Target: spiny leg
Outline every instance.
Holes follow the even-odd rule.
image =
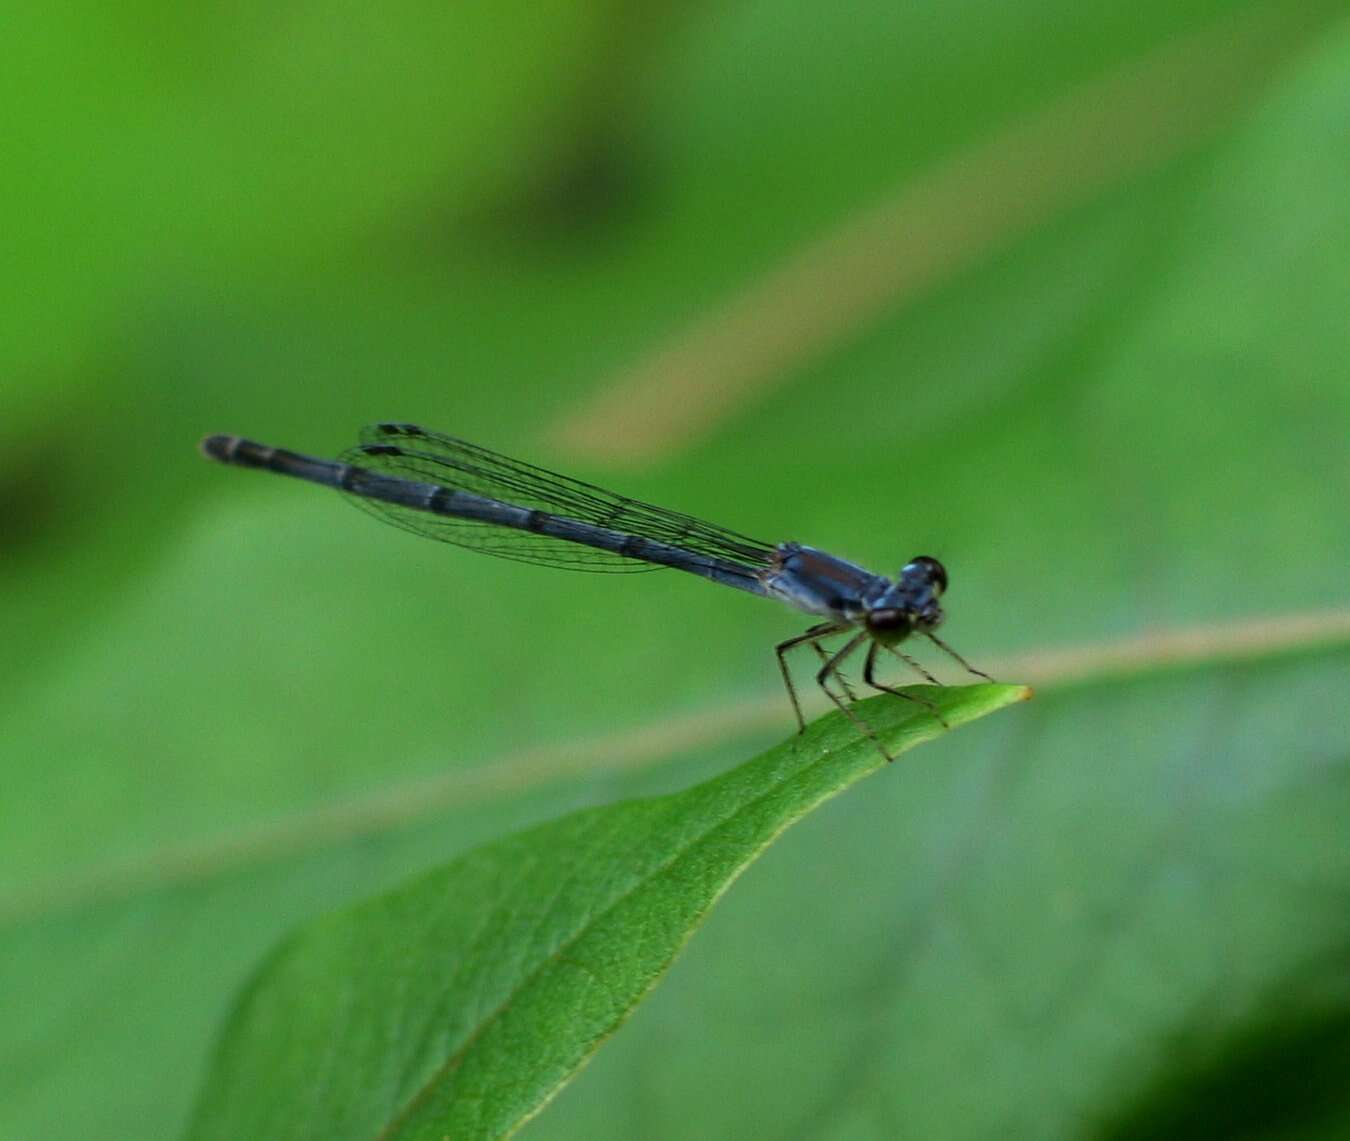
[[[883,746],[873,730],[836,694],[829,688],[828,679],[832,676],[838,676],[838,671],[843,661],[855,651],[869,636],[865,631],[852,638],[842,647],[832,655],[816,676],[817,683],[830,699],[864,736],[870,739],[888,762],[894,759]]]
[[[830,688],[828,681],[822,681],[818,680],[819,686],[826,694],[834,706],[842,711],[850,719],[863,735],[875,740],[874,736],[853,712],[846,702]]]
[[[887,651],[910,667],[933,685],[942,686],[942,682],[925,669],[917,660],[891,646],[884,646]]]
[[[925,634],[931,641],[955,660],[968,672],[991,682],[996,681],[991,676],[971,666],[955,650],[931,633]]]
[[[779,666],[799,727],[799,733],[805,732],[805,724],[795,688],[785,657],[787,651],[798,645],[809,642],[815,644],[820,638],[847,628],[842,625],[831,623],[821,623],[799,635],[778,644],[775,649]]]
[[[838,683],[848,701],[852,703],[857,701],[857,696],[852,690],[842,672],[836,669],[832,676]],[[818,641],[814,641],[810,644],[816,652],[823,667],[829,660],[830,654]]]
[[[874,642],[869,648],[864,663],[863,677],[866,684],[878,690],[924,706],[946,729],[950,727],[936,705],[928,699],[914,695],[876,680],[874,675],[876,662],[878,643]]]

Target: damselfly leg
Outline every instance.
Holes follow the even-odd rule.
[[[866,684],[872,688],[922,705],[946,728],[950,727],[936,705],[927,699],[875,680],[875,671],[878,643],[874,642],[869,648],[865,659],[863,677]],[[919,670],[927,676],[926,671]]]
[[[775,652],[784,683],[799,727],[798,733],[804,732],[806,725],[786,658],[787,651],[799,645],[809,643],[813,645],[819,653],[824,653],[818,645],[820,639],[848,628],[845,624],[827,623],[819,624],[798,635],[779,643],[775,648]]]
[[[968,672],[974,676],[978,677],[993,683],[995,679],[986,673],[970,665],[966,660],[947,644],[930,632],[925,635],[937,646],[946,653]]]

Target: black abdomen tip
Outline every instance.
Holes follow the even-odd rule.
[[[208,458],[222,462],[229,462],[238,443],[238,437],[225,434],[215,434],[204,437],[200,442],[199,448],[203,455]]]

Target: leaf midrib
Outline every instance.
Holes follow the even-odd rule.
[[[476,1043],[509,1011],[514,1003],[575,946],[640,891],[671,873],[681,861],[716,835],[795,781],[801,781],[819,770],[828,761],[837,763],[841,754],[872,747],[868,741],[859,738],[833,750],[826,749],[818,758],[770,783],[749,799],[737,803],[729,813],[673,850],[669,858],[638,878],[577,928],[512,989],[500,1004],[477,1025],[461,1046],[432,1073],[406,1105],[378,1135],[378,1141],[392,1141],[412,1114],[460,1067]],[[653,988],[697,930],[699,918],[707,913],[760,853],[806,813],[881,766],[876,766],[850,773],[816,800],[796,803],[753,848],[749,848],[709,898],[672,948],[666,963],[634,995],[624,1010],[631,1008]],[[545,1106],[561,1084],[520,1116],[512,1129],[512,1133]],[[594,1040],[592,1049],[583,1056],[569,1077],[580,1070],[603,1041],[604,1037]],[[922,728],[917,734],[906,736],[905,748],[924,740]]]

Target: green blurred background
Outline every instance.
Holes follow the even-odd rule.
[[[497,3],[33,7],[8,14],[0,59],[5,175],[0,181],[0,778],[0,1137],[171,1138],[181,1129],[231,997],[274,941],[298,923],[509,830],[584,805],[688,786],[790,731],[770,647],[801,627],[788,612],[681,576],[572,576],[470,555],[382,528],[318,489],[205,464],[195,441],[216,430],[332,455],[375,419],[413,420],[766,538],[806,540],[889,573],[920,551],[949,565],[948,640],[1007,680],[1041,683],[1039,700],[918,752],[793,830],[732,892],[653,998],[526,1133],[537,1138],[1350,1135],[1350,745],[1346,731],[1350,460],[1350,26],[1345,5],[1314,0],[892,5]]]

